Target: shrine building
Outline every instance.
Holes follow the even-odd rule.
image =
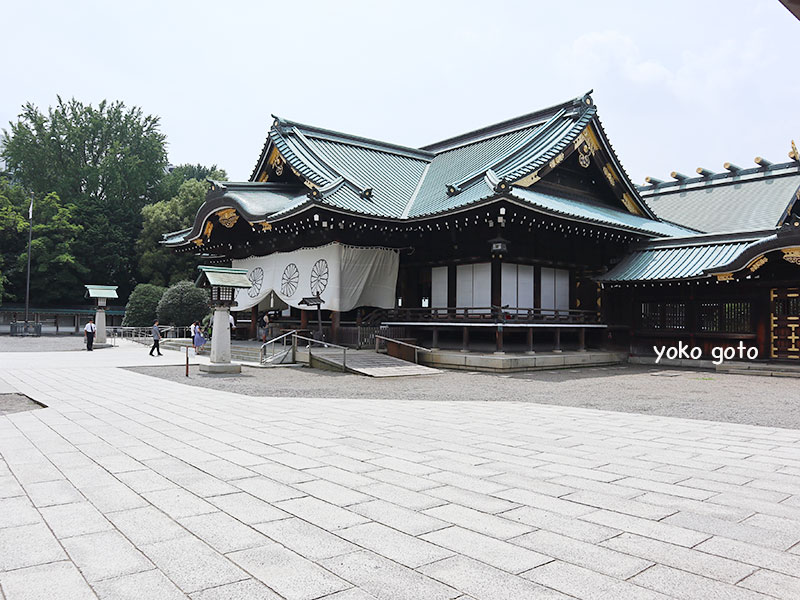
[[[652,355],[652,344],[682,341],[703,345],[706,355],[715,343],[757,345],[763,358],[799,358],[800,221],[796,207],[800,184],[800,161],[772,164],[764,160],[748,170],[727,164],[722,174],[699,169],[697,178],[674,173],[671,182],[652,181],[640,189],[629,180],[601,124],[590,95],[420,148],[410,148],[275,118],[248,182],[214,182],[192,228],[164,235],[164,244],[175,251],[198,254],[202,262],[246,269],[253,286],[236,294],[238,320],[252,323],[248,333],[254,338],[256,317],[269,310],[274,330],[309,327],[308,298],[321,299],[327,340],[357,346],[381,328],[398,337],[434,347],[514,352],[616,348]]]

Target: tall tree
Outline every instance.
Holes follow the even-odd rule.
[[[12,285],[15,281],[17,261],[27,242],[28,223],[20,209],[28,200],[22,188],[11,184],[5,178],[0,178],[0,304],[5,297],[14,297]]]
[[[193,280],[196,276],[197,259],[189,254],[176,254],[160,245],[164,233],[192,227],[196,213],[205,200],[209,185],[206,181],[191,178],[180,183],[174,195],[168,199],[145,206],[142,210],[143,223],[137,246],[140,279],[161,286],[167,286],[186,279]],[[184,176],[190,174],[199,174],[214,180],[226,180],[225,172],[214,167],[210,169],[199,166],[184,165],[173,170],[172,175]],[[168,185],[174,185],[175,178]]]
[[[159,131],[159,118],[144,115],[139,107],[128,108],[121,102],[102,102],[95,107],[73,99],[65,102],[59,96],[57,105],[43,113],[31,103],[24,105],[18,121],[3,133],[0,153],[13,177],[38,198],[54,191],[65,205],[75,205],[75,216],[84,229],[74,245],[75,263],[86,266],[85,282],[120,285],[121,297],[127,297],[135,282],[135,242],[141,227],[141,208],[158,199],[159,186],[166,165],[165,136]]]
[[[199,164],[180,164],[182,165],[168,167],[167,172],[159,183],[157,201],[169,200],[175,197],[178,193],[180,186],[185,182],[191,179],[202,181],[209,179],[221,181],[227,180],[227,175],[224,169],[219,169],[216,164],[209,167]]]
[[[76,259],[74,247],[82,230],[75,217],[76,206],[61,202],[56,194],[52,193],[34,202],[31,253],[31,304],[48,304],[79,301],[83,293],[83,279],[87,269]],[[1,296],[9,300],[19,302],[24,301],[28,251],[27,240],[30,197],[18,186],[10,184],[5,179],[0,179],[0,282],[3,288]]]

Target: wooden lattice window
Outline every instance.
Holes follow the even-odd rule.
[[[700,331],[728,333],[747,333],[752,332],[751,307],[751,302],[718,302],[714,303],[700,303],[698,314],[698,326]]]
[[[641,327],[644,329],[661,329],[661,307],[659,303],[655,302],[645,302],[641,304]]]
[[[686,303],[673,303],[645,302],[641,303],[640,324],[643,329],[686,329]]]
[[[666,303],[664,306],[664,325],[666,329],[686,329],[686,307],[685,303]]]

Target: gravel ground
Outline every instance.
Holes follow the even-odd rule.
[[[393,399],[451,401],[494,401],[498,400],[552,404],[624,412],[800,429],[800,381],[795,378],[745,376],[695,370],[669,370],[636,365],[543,371],[503,375],[458,371],[444,371],[440,374],[420,377],[377,378],[323,371],[304,367],[261,369],[245,367],[241,376],[201,375],[196,367],[190,368],[190,378],[185,378],[183,367],[140,367],[130,369],[147,375],[198,386],[254,396]]]
[[[43,407],[39,404],[20,394],[0,394],[0,415],[4,415],[38,409]]]
[[[72,351],[85,350],[85,344],[83,336],[69,335],[56,336],[52,335],[37,337],[19,337],[7,335],[0,335],[0,352],[32,352],[55,351]]]

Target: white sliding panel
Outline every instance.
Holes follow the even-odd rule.
[[[516,306],[519,308],[534,308],[534,267],[531,265],[517,265],[518,280],[517,287],[517,302]]]
[[[555,308],[555,276],[554,269],[545,267],[541,267],[541,308],[546,316],[553,313],[548,312]]]
[[[445,266],[441,267],[436,267],[432,268],[431,279],[431,301],[430,306],[433,308],[444,308],[448,306],[448,267]]]
[[[517,296],[518,292],[517,285],[517,264],[502,263],[501,278],[501,306],[517,307]]]
[[[555,269],[555,308],[559,310],[568,310],[570,306],[569,270]]]
[[[470,307],[474,306],[473,299],[473,264],[467,265],[458,265],[456,272],[456,307]]]
[[[472,306],[479,307],[487,307],[485,312],[489,312],[489,308],[491,305],[491,263],[479,263],[473,265],[473,302]]]

